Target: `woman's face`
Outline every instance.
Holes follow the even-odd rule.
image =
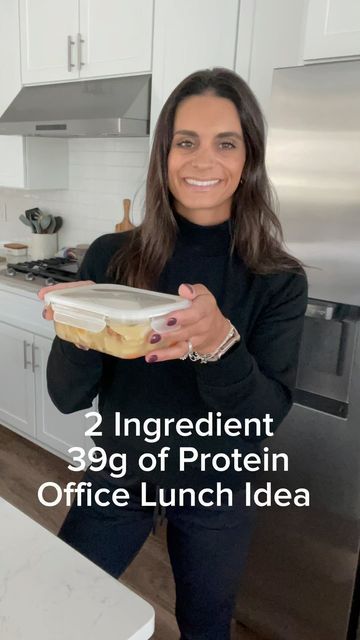
[[[209,225],[221,223],[230,217],[232,197],[238,186],[244,166],[246,157],[241,124],[235,105],[228,99],[209,94],[190,96],[180,103],[175,115],[173,139],[168,157],[168,184],[175,201],[174,209],[192,222],[202,225]]]

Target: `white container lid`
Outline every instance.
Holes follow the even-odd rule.
[[[51,304],[54,314],[54,320],[91,331],[98,332],[104,329],[109,319],[124,323],[137,324],[191,306],[191,301],[176,295],[166,294],[115,284],[94,284],[50,291],[44,295],[44,300],[47,305]],[[157,329],[156,320],[152,328]],[[170,328],[164,330],[174,330]]]

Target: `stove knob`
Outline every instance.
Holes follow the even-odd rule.
[[[15,276],[16,274],[15,269],[11,268],[13,267],[8,267],[6,270],[6,274],[9,276]]]
[[[52,277],[48,277],[47,279],[46,277],[45,284],[47,286],[51,286],[57,283],[55,281]]]
[[[31,281],[35,280],[35,275],[32,273],[30,272],[25,274],[25,280],[30,281]]]

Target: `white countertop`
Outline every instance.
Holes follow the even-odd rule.
[[[6,275],[6,267],[0,266],[0,288],[6,289],[33,299],[37,299],[37,293],[40,289],[43,286],[36,281],[26,281],[19,273],[17,276],[11,277]]]
[[[0,498],[0,640],[98,640],[102,638],[113,638],[117,640],[148,640],[154,632],[154,610],[148,603],[24,514]]]
[[[54,324],[42,318],[43,302],[38,298],[37,294],[42,285],[35,281],[26,281],[21,277],[9,277],[5,275],[4,270],[0,265],[0,321],[41,336],[53,339],[55,335]]]

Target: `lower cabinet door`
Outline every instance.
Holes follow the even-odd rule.
[[[35,389],[33,369],[33,337],[32,333],[11,326],[0,321],[0,422],[6,426],[14,428],[25,435],[35,437]]]
[[[63,458],[71,460],[71,456],[68,453],[68,449],[73,446],[83,447],[86,452],[92,445],[90,438],[85,438],[85,430],[91,426],[92,422],[86,420],[84,414],[92,409],[81,411],[66,415],[59,412],[52,402],[47,392],[46,373],[46,367],[48,358],[51,348],[52,340],[43,337],[35,336],[34,343],[34,364],[36,395],[36,437],[40,444],[42,443],[61,455]]]

